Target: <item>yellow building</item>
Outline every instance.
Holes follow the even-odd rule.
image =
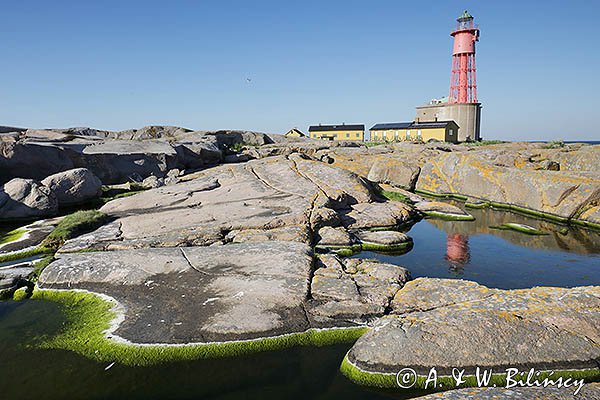
[[[364,125],[348,125],[342,124],[340,125],[318,125],[309,127],[309,138],[334,141],[332,140],[343,141],[364,141]]]
[[[287,137],[296,137],[294,138],[306,137],[306,135],[297,128],[292,128],[292,129],[288,131],[285,135]]]
[[[419,141],[426,142],[433,139],[434,140],[458,143],[458,125],[453,121],[436,121],[434,122],[413,122],[376,124],[370,130],[370,141],[377,142],[410,141]]]

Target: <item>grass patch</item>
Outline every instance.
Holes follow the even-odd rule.
[[[27,231],[26,229],[22,228],[17,228],[7,233],[0,237],[0,245],[16,241],[22,237]]]
[[[530,235],[548,235],[548,233],[527,225],[515,223],[506,223],[496,226],[490,226],[491,229],[507,230],[511,230],[523,233]]]
[[[390,144],[387,142],[364,142],[364,145],[369,148],[381,145],[385,145]]]
[[[103,204],[116,199],[128,197],[142,192],[146,190],[147,189],[143,189],[139,190],[135,190],[118,193],[114,195],[110,196],[102,197],[100,199],[102,203]]]
[[[370,372],[362,370],[351,363],[346,355],[340,367],[340,371],[349,379],[353,382],[360,385],[408,392],[408,390],[399,387],[396,380],[396,374]],[[540,374],[535,376],[537,380],[541,381],[546,378],[553,379],[563,378],[582,379],[586,382],[591,382],[600,380],[600,369],[590,369],[588,370],[570,370],[540,371]],[[463,378],[467,381],[456,387],[456,381],[450,376],[437,375],[437,385],[441,384],[445,388],[456,388],[477,387],[478,383],[475,375],[465,375]],[[506,373],[503,369],[503,373],[493,374],[488,386],[506,387]],[[410,390],[424,390],[427,376],[417,374],[416,383]],[[512,379],[526,381],[528,369],[525,373],[515,375]],[[431,382],[429,382],[429,390],[431,390]]]
[[[17,252],[0,255],[0,263],[15,261],[32,257],[42,254],[52,253],[53,251],[52,249],[41,246],[36,248]]]
[[[231,342],[179,345],[147,345],[131,344],[113,341],[104,336],[116,314],[112,303],[91,292],[35,289],[31,299],[51,301],[61,304],[66,318],[66,322],[61,332],[54,336],[41,338],[32,345],[37,348],[69,350],[100,362],[114,362],[131,366],[146,366],[175,361],[237,356],[262,351],[277,350],[293,346],[322,346],[340,343],[353,343],[369,329],[362,327],[320,330],[311,329],[305,332],[260,339]]]
[[[93,231],[109,220],[107,215],[96,210],[89,210],[85,211],[78,211],[63,218],[52,232],[45,238],[41,246],[56,250],[63,245],[65,241],[76,236]]]

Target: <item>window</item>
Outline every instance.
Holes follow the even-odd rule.
[[[356,137],[359,138],[360,137],[360,133],[356,133]]]
[[[449,136],[452,136],[454,132],[453,133],[453,129],[449,129]]]
[[[418,130],[417,133],[417,139],[420,140],[422,139],[422,134],[421,130]]]
[[[387,140],[387,131],[383,131],[382,134],[382,138],[384,141]]]
[[[411,132],[412,131],[408,130],[406,132],[406,140],[411,140]]]
[[[350,133],[346,133],[346,138],[349,138],[350,137]]]

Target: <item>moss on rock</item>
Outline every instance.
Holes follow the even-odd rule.
[[[67,240],[76,236],[93,231],[108,221],[108,216],[100,211],[94,210],[88,210],[84,211],[78,211],[64,217],[46,239],[45,238],[41,246],[57,250]]]
[[[32,295],[32,291],[30,287],[25,286],[16,290],[13,294],[13,300],[18,301],[24,300],[29,298]]]

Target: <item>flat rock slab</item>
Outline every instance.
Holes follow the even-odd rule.
[[[352,235],[343,228],[341,227],[334,228],[334,227],[325,226],[318,230],[318,245],[323,246],[349,246],[353,245],[356,241]]]
[[[362,370],[391,373],[408,366],[423,374],[434,366],[441,373],[449,374],[453,368],[473,369],[477,367],[503,369],[513,367],[560,370],[569,369],[597,368],[600,355],[600,287],[554,288],[543,287],[520,290],[503,290],[491,289],[473,282],[441,279],[420,278],[406,284],[403,289],[397,292],[391,304],[393,315],[381,318],[370,331],[358,340],[348,355],[348,359]]]
[[[409,272],[405,268],[395,265],[359,259],[347,259],[341,260],[333,255],[325,254],[320,256],[317,262],[317,268],[311,283],[311,298],[307,303],[307,309],[309,317],[314,324],[328,326],[344,326],[369,323],[387,313],[394,296],[411,277]]]
[[[58,218],[54,219],[44,220],[37,221],[31,224],[18,228],[24,230],[24,233],[17,240],[5,243],[0,246],[0,255],[24,250],[38,245],[52,232],[59,220]]]
[[[156,248],[118,251],[63,254],[45,269],[38,282],[40,288],[71,289],[83,289],[112,296],[125,307],[125,319],[114,333],[122,338],[138,343],[180,343],[237,340],[304,331],[310,327],[304,309],[312,266],[312,253],[307,245],[291,242],[261,242],[208,247]]]
[[[576,389],[573,387],[566,388],[548,387],[544,388],[532,387],[517,387],[508,389],[502,388],[468,388],[432,394],[417,398],[420,400],[461,400],[465,399],[482,400],[502,400],[506,399],[523,400],[537,400],[541,399],[548,400],[600,400],[600,384],[596,383],[591,383],[584,386],[578,394],[574,395]]]
[[[361,231],[356,234],[361,241],[365,243],[369,243],[381,245],[386,245],[390,246],[410,242],[412,239],[407,235],[401,232],[395,231]]]
[[[114,219],[111,228],[79,237],[67,242],[61,252],[90,249],[95,250],[116,250],[153,247],[202,246],[240,242],[274,240],[307,243],[312,240],[313,233],[324,226],[340,226],[346,220],[346,229],[353,228],[394,225],[411,221],[417,212],[412,207],[398,203],[371,203],[371,189],[368,183],[354,173],[319,162],[291,156],[251,161],[245,164],[225,165],[200,172],[187,177],[180,183],[145,191],[136,195],[111,201],[100,209]]]

